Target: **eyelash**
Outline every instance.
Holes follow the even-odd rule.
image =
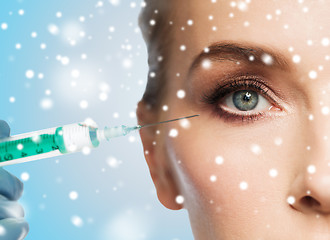
[[[218,83],[211,91],[211,95],[206,93],[202,94],[201,101],[216,107],[214,112],[215,116],[223,118],[225,122],[230,122],[240,120],[247,123],[256,121],[265,117],[266,116],[265,112],[261,112],[252,114],[242,114],[230,113],[226,111],[220,107],[218,107],[220,101],[229,94],[241,90],[257,90],[257,93],[265,95],[267,100],[270,100],[270,102],[276,102],[267,92],[270,90],[263,83],[259,82],[257,77],[250,77],[244,76],[243,80],[236,79],[230,83],[223,86]]]

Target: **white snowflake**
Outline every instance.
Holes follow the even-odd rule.
[[[8,24],[6,23],[2,23],[1,26],[2,31],[3,30],[7,30],[8,28]]]
[[[181,45],[180,48],[181,51],[185,51],[186,50],[186,46],[185,45]]]
[[[213,175],[210,176],[210,181],[213,182],[215,182],[217,180],[217,176]]]
[[[278,175],[278,171],[277,170],[273,168],[274,169],[270,169],[269,171],[269,175],[274,178]]]
[[[49,24],[48,27],[48,31],[53,35],[58,35],[60,31],[57,25],[53,24]]]
[[[181,99],[185,97],[185,95],[186,95],[184,90],[180,89],[182,90],[178,90],[177,93],[177,97]]]
[[[53,101],[49,98],[46,98],[42,99],[40,103],[40,107],[44,110],[47,110],[52,108],[53,106]]]
[[[178,130],[176,129],[171,129],[169,133],[169,136],[173,138],[177,137],[178,135]]]
[[[176,203],[179,204],[183,204],[184,202],[184,197],[182,195],[178,195],[175,200],[176,200]]]
[[[312,70],[309,72],[309,78],[314,79],[316,79],[318,74],[317,73],[316,71]]]
[[[215,159],[215,163],[219,165],[222,165],[224,161],[224,158],[221,156],[217,156]]]
[[[257,155],[261,154],[262,150],[260,146],[257,144],[252,144],[250,147],[251,151],[255,154]]]
[[[75,191],[71,191],[69,194],[69,198],[72,200],[76,200],[78,197],[78,193]]]
[[[287,202],[291,205],[293,205],[295,202],[295,197],[294,196],[290,196],[287,198]]]
[[[272,65],[273,63],[273,57],[270,55],[266,53],[264,53],[261,57],[262,61],[267,65]]]
[[[80,71],[76,69],[73,69],[71,72],[71,76],[74,78],[78,78],[80,75]]]
[[[313,165],[309,165],[307,168],[308,173],[313,174],[316,172],[316,167]]]
[[[242,190],[246,190],[248,187],[248,183],[244,181],[240,183],[240,189]]]
[[[28,181],[30,177],[29,173],[25,172],[24,171],[21,175],[21,180],[24,181]]]
[[[204,59],[202,62],[202,68],[205,69],[210,69],[212,64],[211,65],[211,61],[208,59]]]
[[[326,47],[329,46],[330,42],[329,38],[325,38],[327,37],[323,38],[322,37],[321,44]]]
[[[325,106],[323,106],[321,110],[322,112],[322,114],[327,115],[329,115],[330,111],[329,107]]]
[[[292,59],[294,63],[299,63],[301,61],[301,57],[297,54],[295,54]]]
[[[14,98],[13,96],[9,98],[9,102],[14,103],[16,101],[15,96]]]
[[[25,74],[28,79],[32,79],[34,76],[34,71],[32,70],[27,70]]]
[[[82,227],[83,225],[83,221],[80,217],[75,215],[76,216],[72,216],[71,219],[72,224],[77,227]]]
[[[86,109],[88,106],[88,101],[86,100],[82,100],[80,103],[80,108],[82,109]]]

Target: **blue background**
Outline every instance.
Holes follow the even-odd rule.
[[[122,125],[134,126],[137,122],[135,114],[136,106],[145,89],[147,76],[147,57],[146,48],[137,25],[137,19],[142,2],[118,0],[100,1],[80,0],[56,1],[28,0],[10,1],[0,0],[0,27],[4,22],[8,25],[7,29],[0,28],[0,119],[6,120],[11,126],[12,135],[83,121],[87,118],[92,118],[100,127]],[[104,143],[88,155],[79,153],[5,167],[9,171],[19,177],[28,174],[29,179],[24,181],[24,192],[20,202],[25,208],[26,218],[30,225],[30,231],[26,239],[102,239],[125,240],[152,239],[163,240],[193,239],[186,210],[171,211],[163,207],[158,201],[144,157],[138,132]],[[78,192],[78,199],[72,200],[68,195],[73,191]],[[50,25],[56,25],[59,31],[54,33],[49,30]],[[81,220],[81,224],[76,225],[71,221],[74,216]],[[31,79],[26,76],[28,69],[35,73]],[[87,108],[80,107],[83,100],[89,104]],[[66,65],[62,63],[66,56],[70,61]],[[37,32],[36,38],[31,36],[32,32]],[[119,164],[114,167],[108,161]],[[46,44],[46,48],[42,49],[40,44]],[[71,76],[73,71],[80,74]],[[19,14],[19,10],[23,10],[25,14]],[[82,58],[82,54],[87,55],[86,59]],[[63,16],[57,17],[58,11]],[[20,49],[16,48],[17,44],[21,45]]]

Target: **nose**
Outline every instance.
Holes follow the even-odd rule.
[[[320,165],[319,169],[315,167],[315,173],[310,173],[306,169],[306,173],[301,175],[297,177],[294,185],[296,186],[293,196],[292,196],[289,196],[295,200],[291,204],[295,209],[303,213],[311,213],[330,214],[330,167],[326,165],[322,169]],[[308,167],[314,169],[313,164]],[[290,200],[287,201],[290,203]]]
[[[307,146],[307,153],[301,161],[302,163],[300,168],[291,186],[290,196],[288,196],[288,203],[297,210],[303,213],[307,213],[326,214],[330,215],[330,139],[326,138],[330,135],[330,122],[329,118],[324,116],[319,118],[319,121],[314,122],[309,126],[313,126],[307,131],[310,131],[310,146]]]

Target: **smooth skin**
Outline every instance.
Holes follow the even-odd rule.
[[[177,122],[161,125],[140,130],[146,160],[161,203],[169,209],[187,209],[195,239],[204,240],[262,239],[269,240],[287,239],[320,240],[330,239],[330,89],[330,69],[329,64],[330,48],[324,38],[330,38],[330,1],[251,0],[246,9],[243,5],[230,6],[232,1],[219,0],[215,2],[202,0],[190,0],[188,1],[174,1],[171,36],[173,41],[164,58],[168,58],[166,93],[161,105],[168,105],[168,111],[149,110],[147,102],[139,101],[137,112],[139,125],[197,114],[201,116],[189,120],[190,128],[184,128]],[[221,105],[230,112],[243,115],[247,113],[218,101],[215,105],[201,103],[200,96],[234,74],[255,75],[264,79],[269,89],[268,93],[275,101],[271,101],[261,92],[257,92],[260,96],[264,96],[268,107],[259,111],[267,114],[264,118],[248,123],[237,120],[225,121],[223,117],[216,115],[216,107]],[[263,48],[268,53],[285,58],[286,68],[273,67],[273,63],[260,66],[238,61],[216,60],[209,58],[211,64],[190,69],[195,59],[208,46],[224,42]],[[175,200],[178,195],[184,196],[184,204],[178,204]],[[177,92],[181,88],[186,94],[183,99],[177,97]],[[177,137],[171,137],[170,129],[178,129]],[[193,25],[186,24],[189,19],[193,20]],[[181,45],[186,47],[184,51],[180,50]],[[219,159],[219,155],[223,160],[221,165]],[[237,1],[241,4],[249,1]]]
[[[24,239],[27,234],[29,230],[29,225],[24,219],[24,211],[21,205],[17,201],[21,196],[23,192],[23,183],[19,179],[2,168],[0,168],[0,240],[19,240]],[[3,138],[9,137],[10,133],[10,129],[8,125],[4,120],[0,120],[0,139]]]

